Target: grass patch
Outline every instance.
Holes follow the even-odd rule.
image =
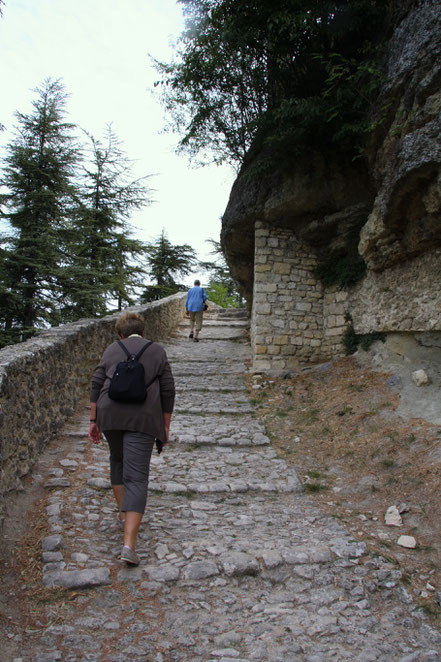
[[[312,493],[318,493],[328,489],[329,488],[321,483],[313,481],[309,481],[304,483],[304,487],[305,491]]]

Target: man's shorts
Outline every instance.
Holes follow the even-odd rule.
[[[202,327],[203,311],[192,312],[192,310],[189,314],[191,323],[195,325],[195,329],[199,331]]]

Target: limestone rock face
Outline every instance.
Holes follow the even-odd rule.
[[[441,8],[439,4],[430,0],[411,11],[394,32],[389,44],[387,66],[387,80],[380,103],[393,103],[393,112],[390,116],[386,135],[375,156],[373,167],[373,174],[377,183],[377,193],[369,219],[362,231],[359,250],[371,270],[382,270],[394,263],[406,260],[423,252],[429,248],[441,244]]]
[[[334,242],[341,243],[353,224],[359,226],[365,223],[372,204],[373,197],[368,175],[361,163],[356,165],[328,161],[321,154],[310,154],[294,164],[291,171],[282,173],[278,172],[259,178],[253,174],[254,162],[245,168],[234,184],[222,224],[222,241],[231,271],[246,299],[250,301],[252,297],[254,258],[254,224],[259,221],[273,227],[296,230],[300,237],[318,247]]]
[[[424,0],[411,7],[393,31],[387,48],[386,77],[378,103],[378,127],[367,146],[366,158],[350,163],[344,162],[336,155],[332,162],[317,153],[309,153],[294,161],[288,172],[261,175],[253,174],[258,156],[242,170],[233,187],[228,205],[223,218],[222,241],[233,276],[249,302],[252,298],[254,254],[254,226],[257,221],[276,228],[291,229],[303,240],[320,250],[335,250],[344,245],[348,233],[355,227],[362,227],[358,251],[368,265],[368,274],[382,271],[396,264],[410,260],[441,245],[441,6],[438,0]]]

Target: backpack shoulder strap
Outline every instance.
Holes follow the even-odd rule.
[[[140,360],[139,359],[143,353],[152,343],[152,341],[150,341],[146,343],[136,355],[135,358],[136,360]]]
[[[117,341],[119,345],[124,351],[128,358],[129,357],[130,359],[131,355],[130,353],[127,349],[123,343],[119,340]]]

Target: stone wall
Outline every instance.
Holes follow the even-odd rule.
[[[325,360],[341,351],[341,337],[345,327],[344,317],[347,294],[336,289],[325,290],[314,274],[317,258],[314,249],[300,239],[293,231],[270,227],[257,221],[255,232],[255,269],[251,328],[254,371],[278,374],[296,367],[301,363]]]
[[[6,347],[0,350],[0,523],[2,519],[4,499],[7,492],[20,488],[22,478],[31,471],[32,465],[50,438],[56,434],[81,401],[87,398],[92,371],[106,346],[116,339],[114,326],[119,314],[113,314],[100,319],[86,319],[42,332],[27,342]],[[126,309],[141,314],[146,321],[146,337],[156,341],[164,338],[175,329],[185,313],[185,294],[179,293],[160,301]]]
[[[350,314],[356,334],[367,334],[372,332],[417,334],[421,343],[421,334],[441,331],[441,248],[435,248],[405,262],[393,265],[380,272],[368,271],[366,276],[359,284],[347,291],[336,287],[324,288],[314,275],[317,258],[314,248],[304,242],[291,230],[274,228],[257,221],[255,243],[255,272],[251,331],[254,371],[277,375],[293,369],[304,363],[324,361],[344,353],[342,341],[346,326],[346,315]]]

